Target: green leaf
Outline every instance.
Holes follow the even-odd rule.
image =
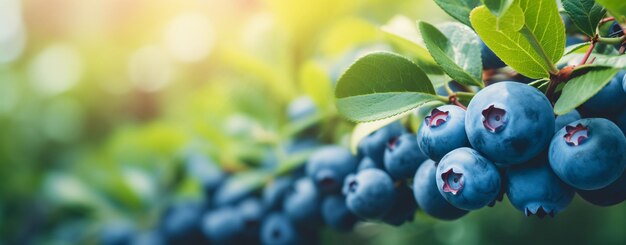
[[[482,69],[480,40],[472,30],[466,26],[456,23],[451,23],[442,28],[443,33],[429,23],[423,22],[419,22],[419,28],[428,49],[435,60],[450,77],[461,84],[469,85],[484,86],[482,80]]]
[[[565,50],[564,55],[567,55],[573,53],[585,53],[587,48],[590,46],[590,42],[585,42],[576,44],[568,46],[567,46]]]
[[[594,59],[593,64],[581,66],[577,67],[576,70],[581,69],[585,69],[585,67],[610,67],[618,69],[626,69],[626,55],[621,55],[617,56],[600,54],[592,53],[589,59]],[[577,60],[582,60],[585,54],[576,53],[568,55],[563,58],[564,61]]]
[[[499,17],[503,15],[509,8],[512,4],[513,4],[514,0],[482,0],[483,4],[496,16]]]
[[[593,0],[562,0],[563,7],[573,23],[580,31],[586,35],[591,37],[595,36],[597,27],[599,23],[602,19],[606,13],[605,9]]]
[[[520,73],[531,78],[542,78],[549,77],[550,73],[558,72],[554,65],[562,56],[565,48],[565,31],[555,0],[517,0],[499,19],[484,6],[479,7],[473,10],[470,16],[474,29],[490,49],[508,65]]]
[[[470,22],[470,12],[476,7],[480,6],[481,4],[480,0],[435,0],[436,3],[448,14],[462,23],[468,26],[472,26]]]
[[[429,101],[438,100],[431,82],[423,71],[411,61],[399,55],[385,52],[377,52],[362,57],[348,68],[338,81],[335,91],[336,102],[339,113],[348,119],[357,122],[364,122],[384,119],[413,109]]]
[[[626,1],[620,0],[596,0],[599,4],[603,6],[615,17],[622,22],[626,19]]]
[[[443,72],[439,66],[430,55],[427,49],[418,43],[417,43],[415,39],[419,39],[419,35],[413,21],[407,17],[403,16],[396,16],[388,23],[380,28],[383,34],[383,36],[393,47],[395,51],[407,56],[428,74],[443,74]]]
[[[554,110],[555,114],[562,115],[569,112],[582,104],[601,90],[615,75],[618,71],[618,69],[607,67],[589,67],[587,73],[573,78],[563,88],[561,96],[555,105]]]

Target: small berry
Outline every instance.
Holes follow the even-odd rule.
[[[285,198],[283,206],[285,214],[296,224],[317,224],[321,222],[320,217],[320,211],[321,197],[313,181],[309,178],[305,178],[298,179],[294,184],[293,189],[289,192]]]
[[[373,220],[382,218],[391,208],[395,199],[394,184],[390,176],[382,170],[376,169],[365,169],[355,175],[351,175],[346,178],[343,191],[346,196],[346,203],[349,210],[356,215],[364,219],[369,219]]]
[[[417,171],[413,180],[413,195],[419,207],[427,214],[435,218],[445,220],[454,220],[466,215],[468,211],[460,209],[450,204],[441,194],[437,186],[436,175],[436,171],[437,167],[435,162],[429,159],[422,163]]]
[[[470,146],[465,129],[465,110],[457,106],[451,105],[445,105],[432,110],[428,116],[426,116],[417,134],[417,141],[419,145],[419,149],[431,159],[438,161],[447,153],[457,148]]]
[[[412,177],[419,166],[419,164],[428,158],[420,151],[415,135],[409,133],[405,133],[399,137],[390,140],[385,151],[385,159],[384,161],[385,169],[393,179],[398,180],[406,179]]]
[[[406,131],[400,122],[397,121],[386,126],[372,133],[368,136],[361,140],[360,144],[366,156],[370,157],[375,163],[384,163],[384,155],[386,147],[389,141],[394,138],[398,137]]]
[[[315,183],[319,190],[325,193],[331,193],[340,191],[345,176],[355,171],[358,164],[358,159],[347,149],[337,146],[326,146],[317,150],[310,156],[306,166],[306,172],[309,177],[315,181]]]
[[[349,211],[346,205],[345,197],[342,195],[333,195],[325,197],[325,198],[322,204],[322,216],[325,224],[331,228],[335,230],[344,232],[352,230],[358,219],[354,214]]]

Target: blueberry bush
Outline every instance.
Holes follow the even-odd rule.
[[[305,7],[290,3],[267,3],[280,12],[293,37],[262,33],[252,39],[269,52],[256,47],[260,60],[226,44],[217,55],[227,68],[214,85],[172,96],[171,101],[183,100],[185,106],[170,108],[167,123],[153,123],[140,128],[129,126],[113,133],[105,144],[92,151],[88,146],[54,161],[68,172],[58,171],[44,175],[40,197],[23,200],[1,191],[0,244],[101,244],[105,245],[216,244],[406,244],[418,242],[429,244],[543,244],[554,243],[625,243],[626,214],[622,204],[626,199],[626,3],[612,0],[426,0],[447,14],[447,21],[417,20],[397,16],[385,25],[375,26],[361,20],[337,17],[354,6],[323,0],[324,7],[338,5],[336,13],[311,7],[310,16]],[[368,13],[387,5],[387,1],[367,3],[361,9],[368,18],[388,18],[402,6],[378,14]],[[342,19],[342,24],[317,37],[307,31],[326,18]],[[321,51],[335,60],[325,63],[311,51],[315,39],[321,39]],[[136,112],[151,119],[156,113],[147,101]],[[0,174],[12,185],[28,181],[12,178],[4,165]],[[66,164],[74,159],[94,163],[90,166]],[[0,162],[11,148],[1,146]],[[360,29],[359,35],[348,35],[350,29]],[[337,49],[351,50],[339,55]],[[224,97],[238,98],[227,102]]]

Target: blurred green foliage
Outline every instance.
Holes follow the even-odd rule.
[[[0,180],[0,244],[94,244],[102,225],[118,220],[130,220],[141,229],[150,229],[167,206],[177,200],[202,198],[199,182],[187,176],[183,163],[189,153],[204,153],[230,173],[263,169],[268,156],[279,165],[257,177],[261,183],[275,174],[283,174],[307,156],[287,156],[283,145],[310,123],[321,124],[320,140],[325,143],[338,142],[348,146],[352,124],[338,117],[332,99],[333,84],[344,69],[357,57],[368,51],[393,49],[411,57],[424,55],[413,47],[390,42],[388,33],[379,29],[396,15],[435,22],[450,19],[430,0],[396,1],[373,0],[321,1],[241,0],[232,1],[102,0],[79,1],[65,0],[1,0],[0,23]],[[364,224],[349,236],[324,231],[324,243],[400,244],[417,243],[477,244],[580,243],[626,244],[626,208],[622,205],[610,208],[596,208],[577,200],[571,208],[555,219],[538,220],[525,218],[506,203],[473,213],[456,222],[439,222],[419,214],[415,223],[396,228],[375,224]],[[289,102],[301,95],[309,95],[317,105],[319,115],[303,125],[290,124],[285,113]]]

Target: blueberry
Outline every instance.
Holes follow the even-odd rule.
[[[165,213],[161,223],[161,230],[168,244],[198,244],[206,242],[201,229],[202,215],[204,210],[200,203],[190,202],[185,202],[181,203],[178,203],[169,208]]]
[[[213,203],[216,207],[219,207],[227,205],[231,205],[239,202],[247,197],[254,192],[256,187],[251,183],[249,183],[248,179],[243,176],[234,176],[227,179],[215,192]]]
[[[361,140],[360,144],[362,145],[365,155],[371,158],[374,162],[383,164],[384,160],[384,155],[387,144],[391,139],[398,137],[406,131],[400,122],[396,121],[372,133],[368,136]]]
[[[357,168],[357,172],[361,171],[365,169],[372,168],[382,169],[384,167],[377,164],[370,158],[368,157],[363,157]]]
[[[412,191],[407,185],[403,183],[396,187],[395,192],[396,193],[393,205],[389,212],[386,213],[382,219],[382,221],[388,224],[395,226],[399,226],[405,223],[413,220],[418,207],[413,195]]]
[[[304,152],[311,151],[320,146],[321,143],[316,139],[310,138],[299,138],[294,140],[287,143],[284,147],[284,152],[288,155],[292,155]]]
[[[307,96],[301,96],[292,101],[288,106],[287,113],[289,120],[293,122],[305,120],[316,115],[317,111],[315,104],[311,98]]]
[[[307,224],[311,225],[321,223],[320,214],[321,197],[313,181],[309,178],[305,177],[297,180],[294,185],[285,198],[283,206],[285,214],[296,224]]]
[[[612,38],[619,37],[623,36],[624,34],[623,30],[617,21],[614,21],[610,27],[607,36]]]
[[[465,129],[465,110],[455,105],[444,105],[432,110],[428,116],[426,116],[417,134],[417,141],[419,145],[419,149],[431,159],[438,161],[447,153],[457,148],[470,146]]]
[[[570,123],[581,119],[582,118],[580,114],[577,110],[572,110],[572,111],[563,115],[559,116],[556,117],[555,122],[555,132],[566,126],[566,125]]]
[[[243,233],[246,245],[247,244],[253,243],[258,240],[258,236],[261,224],[265,210],[261,200],[255,197],[251,197],[242,201],[237,207],[239,213],[243,219]]]
[[[350,150],[337,146],[326,146],[317,150],[310,156],[306,166],[306,172],[309,177],[315,181],[315,183],[319,190],[325,193],[331,193],[340,191],[345,177],[356,170],[358,163],[357,158],[351,154]]]
[[[569,46],[577,44],[584,43],[585,41],[580,38],[579,38],[575,36],[569,36],[569,34],[566,38],[566,46]]]
[[[405,179],[412,177],[419,166],[427,157],[420,151],[415,135],[410,133],[406,133],[398,137],[390,140],[386,149],[384,161],[385,168],[391,177],[398,180]]]
[[[491,160],[503,166],[507,166],[525,162],[537,155],[547,147],[554,130],[554,118],[551,105],[547,98],[538,90],[528,85],[514,82],[500,82],[487,87],[476,94],[469,104],[466,114],[465,127],[470,144],[475,149]]]
[[[343,191],[346,196],[346,203],[349,210],[361,218],[374,220],[382,218],[391,208],[393,204],[395,196],[394,188],[394,184],[390,176],[382,170],[376,169],[365,169],[355,175],[351,175],[346,178]]]
[[[416,201],[421,210],[422,210],[427,214],[435,218],[445,220],[454,220],[459,218],[468,213],[468,211],[456,208],[447,201],[444,198],[439,191],[436,181],[436,163],[429,159],[422,163],[417,171],[413,180],[413,194]]]
[[[203,218],[202,229],[205,236],[211,243],[220,244],[236,244],[241,241],[240,237],[244,228],[244,222],[243,217],[236,208],[228,206],[213,210],[206,214]]]
[[[594,116],[607,116],[620,111],[626,104],[626,94],[623,89],[623,78],[626,74],[626,70],[622,70],[617,73],[617,75],[611,79],[607,85],[603,88],[595,95],[585,102],[582,106],[583,107]]]
[[[284,198],[293,183],[293,179],[288,176],[282,176],[284,177],[279,177],[275,179],[268,184],[264,187],[262,195],[264,204],[268,209],[277,210],[281,208],[283,203]]]
[[[214,193],[219,187],[226,179],[227,175],[219,168],[217,164],[208,158],[200,154],[194,153],[189,156],[186,163],[187,172],[193,177],[199,181],[202,186],[207,197],[212,197]]]
[[[301,244],[305,242],[306,240],[304,236],[285,214],[279,213],[272,213],[267,216],[264,220],[261,226],[261,231],[260,235],[261,239],[261,243],[265,245],[292,245]]]
[[[497,168],[492,162],[482,156],[476,151],[470,148],[463,147],[452,151],[443,157],[437,168],[436,175],[438,189],[442,196],[451,204],[458,208],[466,210],[476,210],[488,204],[496,199],[500,191],[501,185],[501,178]]]
[[[485,43],[481,41],[481,47],[483,68],[486,69],[497,69],[505,67],[507,65],[488,47],[487,47]]]
[[[578,194],[585,200],[595,205],[602,206],[610,206],[618,204],[626,200],[626,171],[621,176],[621,177],[609,185],[603,188],[596,190],[578,190]]]
[[[550,168],[546,154],[541,154],[527,163],[511,167],[506,171],[507,189],[507,196],[514,207],[525,213],[525,216],[536,215],[541,218],[547,215],[553,216],[566,208],[570,203],[574,196],[574,190],[559,179]]]
[[[135,229],[129,222],[123,221],[117,221],[105,225],[100,235],[100,244],[105,245],[126,245],[130,244],[131,240],[132,240],[135,233]]]
[[[344,232],[352,230],[358,219],[354,214],[349,211],[346,205],[345,197],[341,195],[332,195],[324,198],[322,205],[322,211],[321,211],[324,222],[327,226],[335,230]]]
[[[622,134],[618,133],[620,130],[614,123],[606,119],[600,118],[592,118],[588,119],[582,119],[571,123],[557,132],[552,139],[549,150],[549,161],[552,168],[558,177],[566,183],[578,189],[587,190],[593,190],[602,188],[610,184],[619,178],[626,168],[626,137]]]
[[[130,245],[166,245],[166,242],[163,237],[162,234],[155,230],[154,230],[136,234],[138,235],[134,236],[130,243]]]

